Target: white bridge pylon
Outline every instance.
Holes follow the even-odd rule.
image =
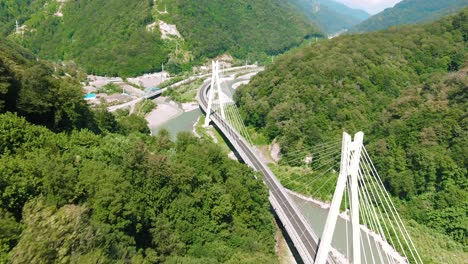
[[[369,154],[363,144],[364,132],[355,133],[354,142],[349,134],[343,132],[340,169],[332,201],[320,241],[314,264],[326,264],[331,248],[331,244],[344,196],[344,207],[347,212],[347,200],[350,200],[351,240],[352,251],[348,253],[348,232],[346,223],[346,253],[347,261],[352,260],[352,264],[371,263],[403,264],[413,263],[418,264],[423,263],[414,243],[390,196],[386,190],[382,180],[371,160]],[[371,244],[371,236],[375,242],[375,252]]]
[[[212,61],[212,68],[211,87],[209,91],[208,105],[205,122],[204,127],[209,126],[211,116],[213,109],[213,104],[219,105],[222,118],[226,120],[225,104],[229,101],[226,95],[222,92],[221,85],[221,81],[219,75],[219,62]]]
[[[363,132],[358,132],[355,136],[354,141],[352,141],[351,136],[345,132],[343,135],[343,140],[341,158],[340,171],[335,191],[320,242],[315,262],[317,264],[325,264],[329,255],[332,240],[342,200],[345,190],[347,182],[349,181],[351,185],[351,215],[353,250],[353,263],[361,263],[360,233],[359,214],[358,173],[364,134]]]

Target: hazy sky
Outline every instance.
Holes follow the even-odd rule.
[[[402,0],[335,0],[337,1],[345,4],[353,8],[363,9],[364,10],[371,14],[375,14],[385,9],[385,8],[392,7],[397,3],[401,1]]]

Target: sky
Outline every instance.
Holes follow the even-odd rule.
[[[337,1],[345,4],[350,7],[364,10],[371,14],[375,14],[385,9],[385,8],[392,7],[397,3],[401,1],[402,0],[335,0]]]

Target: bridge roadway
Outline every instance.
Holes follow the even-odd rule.
[[[318,238],[313,231],[295,205],[291,200],[281,184],[273,173],[257,156],[253,150],[245,140],[229,123],[225,122],[219,114],[214,111],[211,115],[211,120],[221,131],[230,142],[242,158],[244,162],[264,176],[264,181],[270,192],[269,199],[271,204],[292,240],[304,263],[313,263],[316,255],[317,249]],[[197,99],[202,110],[206,113],[208,105],[207,93],[210,87],[210,82],[205,82],[202,86],[198,93]],[[334,264],[335,260],[330,255],[326,263]]]
[[[160,90],[152,92],[143,96],[143,97],[138,98],[123,104],[112,106],[108,107],[108,111],[111,112],[113,112],[119,109],[130,107],[133,108],[133,104],[134,105],[141,101],[145,99],[151,99],[156,97],[162,94],[167,88],[165,88]]]

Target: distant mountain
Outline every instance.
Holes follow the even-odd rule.
[[[358,25],[351,29],[352,32],[362,32],[379,30],[389,28],[387,27],[404,24],[414,24],[424,22],[429,22],[434,21],[448,14],[454,13],[468,5],[468,0],[445,0],[441,1],[423,0],[404,0],[397,4],[392,8],[388,8],[364,21]]]
[[[193,64],[201,63],[205,60],[226,53],[238,58],[256,60],[280,53],[301,43],[305,38],[318,32],[317,27],[300,14],[285,0],[221,0],[217,1],[167,0],[150,1],[132,0],[73,0],[26,0],[20,1],[0,0],[0,34],[23,45],[42,58],[59,61],[64,60],[73,60],[90,72],[103,75],[120,75],[127,76],[160,70],[163,63],[166,69],[175,72],[185,69],[190,69]]]
[[[313,22],[320,26],[320,28],[329,34],[333,34],[350,28],[370,17],[368,13],[362,10],[354,9],[333,0],[289,0],[296,8]]]

